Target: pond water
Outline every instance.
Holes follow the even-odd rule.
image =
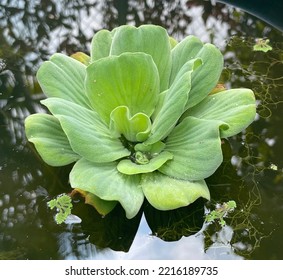
[[[55,1],[8,1],[0,1],[0,259],[283,259],[283,129],[283,65],[283,51],[282,32],[257,18],[232,7],[217,3],[212,4],[208,1],[93,1],[67,0],[59,4]],[[61,193],[69,193],[71,189],[68,182],[68,176],[71,166],[60,168],[50,167],[43,162],[25,136],[23,124],[27,115],[44,110],[39,102],[44,97],[34,76],[40,64],[56,51],[71,54],[78,51],[88,52],[90,39],[96,31],[102,28],[110,29],[125,23],[139,25],[145,23],[157,24],[166,28],[171,35],[179,40],[192,33],[205,42],[212,42],[220,48],[225,57],[225,66],[221,81],[229,88],[250,87],[255,93],[258,102],[256,121],[239,135],[223,141],[224,162],[212,177],[207,179],[212,198],[210,202],[200,200],[189,206],[177,210],[164,212],[154,210],[146,201],[137,217],[127,220],[121,207],[117,206],[108,216],[102,218],[92,207],[85,205],[81,198],[74,201],[73,216],[61,225],[56,224],[54,217],[56,213],[47,207],[47,202]],[[217,206],[234,199],[237,206],[225,219],[226,224],[223,228],[218,222],[204,223],[205,216]],[[258,38],[267,38],[272,49],[267,52],[252,50]]]

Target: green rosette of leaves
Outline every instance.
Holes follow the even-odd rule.
[[[133,218],[138,212],[145,198],[158,210],[169,210],[189,205],[201,197],[210,199],[209,190],[204,179],[213,174],[222,162],[221,139],[237,134],[247,127],[254,119],[256,111],[255,98],[252,90],[243,88],[226,90],[213,94],[209,94],[216,86],[223,68],[223,56],[213,44],[204,44],[195,36],[188,36],[179,43],[172,39],[162,27],[151,25],[143,25],[138,28],[131,26],[121,26],[111,31],[103,30],[96,33],[91,42],[90,56],[78,53],[74,58],[61,54],[54,54],[49,61],[43,63],[37,73],[37,78],[43,91],[48,98],[41,102],[47,107],[51,114],[40,113],[31,115],[25,121],[27,139],[32,142],[43,160],[51,166],[63,166],[75,162],[70,175],[70,186],[87,194],[88,199],[102,215],[108,214],[119,202],[125,210],[127,218]]]

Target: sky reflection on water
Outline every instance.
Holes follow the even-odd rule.
[[[60,252],[65,259],[92,259],[105,260],[109,259],[128,260],[144,260],[165,259],[196,260],[223,259],[242,259],[244,258],[234,253],[232,245],[230,243],[233,233],[233,229],[228,226],[224,228],[214,237],[215,241],[213,245],[205,251],[204,238],[203,234],[200,232],[195,235],[188,237],[182,237],[179,241],[166,242],[155,236],[151,235],[151,231],[147,224],[146,220],[143,216],[138,230],[129,252],[117,252],[110,249],[102,249],[100,250],[90,243],[78,245],[76,249],[77,253],[75,254],[73,249],[72,234],[70,233],[62,233],[58,238],[59,248]]]

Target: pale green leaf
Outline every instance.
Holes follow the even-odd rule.
[[[166,90],[162,92],[158,95],[158,100],[154,111],[151,117],[152,121],[154,121],[161,110],[164,104],[165,100],[168,90]],[[167,98],[168,100],[168,95]]]
[[[150,158],[146,164],[140,164],[136,163],[131,160],[128,159],[122,160],[118,163],[117,167],[118,171],[124,174],[129,175],[145,173],[153,172],[154,171],[161,167],[164,163],[173,158],[173,155],[169,152],[164,151],[157,155],[151,159]]]
[[[118,201],[122,206],[125,209],[127,218],[133,218],[139,211],[143,202],[144,196],[140,184],[140,175],[136,175],[130,176],[122,174],[116,169],[116,162],[100,164],[90,162],[84,159],[80,159],[74,166],[70,174],[70,180],[71,186],[94,194],[103,200],[112,201]]]
[[[196,181],[192,182],[192,181],[179,180],[162,174],[158,172],[147,174],[142,175],[141,185],[145,196],[151,205],[157,209],[162,210],[170,210],[175,209],[186,206],[192,203],[199,198],[202,197],[209,200],[210,198],[210,194],[207,186],[204,180]]]
[[[223,68],[223,57],[220,51],[214,45],[210,44],[205,44],[196,55],[197,58],[201,58],[202,62],[201,68],[199,67],[192,73],[191,84],[191,89],[188,101],[186,105],[186,109],[190,108],[194,106],[202,100],[214,89],[218,82]]]
[[[119,55],[125,52],[142,52],[150,55],[157,67],[160,79],[160,92],[166,90],[168,87],[169,77],[171,69],[171,45],[169,37],[166,30],[160,26],[150,25],[142,25],[138,28],[131,26],[122,26],[115,29],[115,35],[114,33],[111,49],[111,55]]]
[[[101,58],[109,56],[110,52],[111,45],[112,41],[112,36],[113,36],[112,32],[111,32],[107,30],[99,30],[93,37],[91,43],[91,48],[90,52],[91,56],[91,62],[93,62]]]
[[[57,98],[48,98],[42,102],[60,122],[61,125],[69,140],[71,146],[74,151],[82,157],[94,162],[110,162],[129,155],[130,153],[117,138],[113,138],[107,126],[101,121],[99,116],[95,111],[89,110],[81,106],[68,101]]]
[[[86,74],[86,66],[82,63],[72,58],[62,54],[57,53],[52,56],[49,61],[44,62],[40,67],[37,73],[37,78],[40,85],[44,93],[49,97],[56,97],[71,101],[82,106],[89,108],[90,106],[87,96],[85,94],[84,86],[84,82]]]
[[[237,89],[233,89],[219,92],[219,93],[208,96],[204,100],[194,107],[188,110],[185,114],[185,116],[191,116],[202,119],[207,120],[217,120],[225,122],[229,125],[229,129],[221,130],[221,136],[222,138],[231,136],[237,134],[247,127],[255,118],[256,110],[255,97],[253,93],[250,89],[241,88]]]
[[[134,146],[134,150],[152,154],[158,154],[162,151],[163,151],[166,145],[162,142],[160,141],[151,145],[147,145],[143,142],[144,143],[139,143]]]
[[[126,53],[119,56],[112,56],[100,59],[87,67],[86,88],[87,95],[92,105],[106,123],[109,123],[111,111],[119,106],[127,106],[131,114],[142,113],[151,116],[156,106],[159,90],[159,79],[157,69],[151,57],[148,55],[141,53]]]
[[[122,135],[129,141],[134,142],[140,142],[146,140],[150,132],[151,126],[151,122],[148,116],[142,113],[137,113],[133,116],[131,116],[128,107],[124,106],[119,106],[114,109],[111,113],[110,120],[110,130],[119,136]]]
[[[201,66],[201,59],[193,59],[184,64],[178,73],[173,83],[169,89],[168,89],[163,98],[163,103],[153,122],[152,127],[151,134],[148,139],[145,143],[150,144],[154,143],[166,137],[174,127],[181,115],[183,114],[185,106],[186,105],[191,87],[191,76],[193,71],[196,71],[197,68]]]
[[[164,151],[168,151],[174,155],[173,159],[165,163],[159,170],[161,172],[169,176],[185,180],[200,180],[208,177],[213,174],[222,162],[223,158],[221,148],[220,132],[219,131],[220,127],[223,129],[228,127],[223,123],[224,122],[198,119],[193,117],[187,117],[178,125],[174,129],[167,138]]]
[[[195,58],[198,53],[203,46],[203,44],[200,39],[194,36],[190,35],[183,40],[174,47],[172,51],[172,68],[170,76],[170,85],[173,83],[178,73],[185,63],[186,63],[190,60]]]
[[[69,164],[79,159],[81,157],[73,151],[71,147],[67,137],[63,131],[61,126],[58,120],[53,116],[45,114],[34,114],[29,116],[25,120],[25,130],[28,140],[34,144],[37,151],[44,161],[48,164],[52,166],[61,166]]]

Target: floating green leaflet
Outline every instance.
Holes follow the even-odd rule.
[[[263,39],[261,38],[256,40],[256,44],[253,46],[253,50],[255,51],[259,51],[268,52],[270,50],[272,50],[272,48],[269,44],[270,40],[268,39]]]
[[[61,194],[63,195],[60,195],[56,198],[48,202],[47,204],[50,208],[51,210],[55,208],[56,208],[58,212],[55,216],[55,219],[58,225],[64,222],[71,213],[71,210],[73,206],[72,204],[72,200],[70,196],[66,194]]]
[[[228,214],[234,211],[234,210],[237,206],[235,201],[234,200],[230,200],[232,201],[225,202],[222,204],[218,204],[216,205],[216,209],[212,211],[208,214],[207,215],[205,219],[206,222],[213,222],[218,221],[218,222],[222,227],[226,225],[226,221],[224,219]]]

